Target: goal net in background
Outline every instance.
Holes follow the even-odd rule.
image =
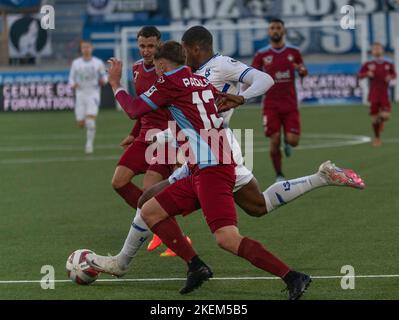
[[[310,72],[309,76],[302,80],[297,79],[298,95],[301,103],[308,104],[331,104],[329,105],[366,102],[367,86],[365,82],[359,82],[356,76],[361,64],[367,60],[369,46],[367,25],[365,19],[357,19],[354,25],[355,29],[342,29],[339,19],[327,21],[309,21],[287,22],[287,43],[298,47],[302,53],[306,64]],[[262,19],[253,19],[244,24],[228,24],[218,23],[205,25],[212,33],[214,37],[214,50],[225,55],[231,56],[249,64],[257,50],[268,45],[267,29],[269,25]],[[122,59],[124,66],[130,66],[124,68],[123,83],[125,87],[129,87],[132,79],[131,68],[132,63],[140,58],[137,45],[136,36],[141,27],[125,27],[120,30],[120,44],[115,46],[115,54]],[[183,34],[191,25],[176,24],[178,25],[158,26],[164,40],[175,40],[180,41]],[[357,47],[357,53],[347,54],[349,46]]]

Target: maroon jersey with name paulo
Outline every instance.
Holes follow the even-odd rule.
[[[135,136],[139,141],[145,141],[145,137],[148,130],[155,129],[165,130],[168,127],[169,113],[165,110],[160,109],[155,112],[150,113],[143,116],[138,119],[131,133],[131,135]],[[133,65],[133,70],[134,84],[136,95],[139,96],[145,92],[156,82],[158,78],[155,70],[155,66],[149,66],[145,64],[143,58]]]
[[[372,72],[373,77],[369,78],[369,94],[368,98],[369,102],[374,103],[385,101],[389,101],[389,96],[388,92],[389,86],[389,81],[387,81],[387,77],[391,78],[390,80],[396,78],[396,74],[394,64],[386,59],[382,58],[380,59],[375,59],[367,62],[362,65],[361,69],[358,74],[359,78],[364,78],[368,77],[368,72]]]
[[[162,108],[168,108],[172,118],[176,121],[177,128],[175,133],[177,140],[186,156],[188,149],[190,155],[187,161],[195,168],[201,169],[205,167],[221,164],[233,163],[232,154],[223,126],[223,118],[219,117],[217,108],[215,102],[214,93],[217,91],[211,83],[205,78],[201,76],[193,74],[190,68],[186,66],[181,67],[166,73],[146,92],[139,97],[153,109],[158,110]],[[182,135],[185,140],[182,142]]]
[[[295,82],[295,64],[299,65],[304,63],[299,50],[295,47],[287,45],[277,50],[270,45],[256,52],[256,54],[252,63],[252,67],[269,74],[274,79],[275,83],[267,92],[264,99],[264,108],[270,108],[275,109],[279,112],[289,112],[298,109],[298,103]]]

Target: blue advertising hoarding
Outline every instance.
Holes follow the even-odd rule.
[[[43,111],[66,110],[72,110],[75,106],[75,97],[74,92],[68,83],[69,70],[61,70],[57,71],[35,71],[13,72],[0,72],[0,111],[8,112],[31,111]],[[115,108],[115,102],[112,89],[108,86],[102,88],[101,93],[101,99],[100,108]]]

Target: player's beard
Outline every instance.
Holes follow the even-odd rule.
[[[283,37],[284,36],[278,35],[273,35],[271,38],[271,42],[276,43],[280,43],[282,41]]]

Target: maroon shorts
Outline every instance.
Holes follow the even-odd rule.
[[[133,171],[136,175],[144,173],[149,170],[159,173],[162,177],[164,179],[168,178],[173,172],[174,168],[174,164],[170,164],[158,163],[152,158],[148,155],[149,159],[146,159],[146,151],[149,145],[142,141],[136,140],[125,150],[118,163],[118,165],[127,167]],[[169,158],[165,158],[166,160]]]
[[[388,98],[384,99],[383,99],[380,101],[371,102],[370,105],[369,115],[373,115],[371,116],[377,115],[381,112],[384,112],[391,113],[391,104]]]
[[[119,161],[117,166],[124,166],[132,170],[136,175],[144,173],[147,171],[150,164],[146,160],[145,154],[148,144],[142,141],[135,140],[124,152]]]
[[[198,170],[191,175],[172,184],[155,196],[156,199],[164,210],[171,216],[182,215],[186,215],[201,208],[206,219],[208,225],[213,233],[224,226],[237,225],[237,218],[233,195],[233,190],[235,183],[235,165],[218,165]]]
[[[301,130],[300,121],[300,115],[298,110],[294,110],[289,112],[279,112],[278,110],[269,108],[265,108],[263,114],[263,118],[264,132],[267,137],[269,137],[276,133],[281,133],[281,127],[283,127],[285,134],[290,133],[300,135]]]

